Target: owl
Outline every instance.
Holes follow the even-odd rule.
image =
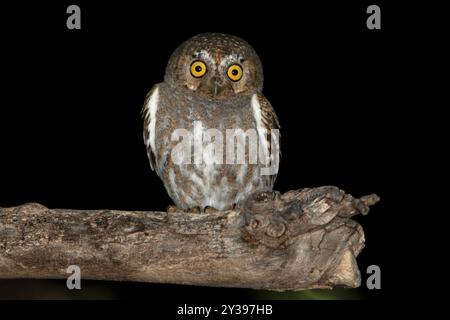
[[[279,122],[272,106],[262,93],[263,85],[263,75],[262,64],[254,49],[245,41],[235,36],[217,33],[203,33],[188,39],[175,50],[168,61],[163,82],[156,84],[147,95],[143,106],[144,130],[144,140],[151,168],[161,179],[169,195],[179,210],[188,211],[228,210],[240,205],[253,193],[259,191],[271,191],[278,171],[278,159],[280,154],[278,130]],[[238,150],[243,142],[245,148]],[[259,158],[255,162],[255,152]],[[240,161],[235,160],[240,154]]]

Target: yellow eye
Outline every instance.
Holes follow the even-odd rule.
[[[229,66],[227,73],[228,77],[233,81],[238,81],[242,78],[243,72],[243,70],[241,66],[236,64]]]
[[[207,70],[205,63],[199,60],[195,61],[191,64],[191,72],[192,76],[196,78],[200,78],[204,76]]]

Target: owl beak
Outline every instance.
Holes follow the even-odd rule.
[[[224,87],[222,83],[218,81],[219,80],[215,77],[214,76],[211,80],[210,85],[210,89],[214,97],[218,96],[222,91]]]
[[[217,96],[221,91],[222,87],[219,83],[215,82],[214,85],[214,92],[213,90],[214,96]]]

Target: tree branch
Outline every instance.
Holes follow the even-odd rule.
[[[41,205],[32,203],[10,208],[0,208],[0,278],[67,278],[66,268],[70,265],[79,265],[83,279],[154,282],[276,290],[296,290],[312,288],[328,288],[336,286],[357,287],[360,283],[360,275],[355,258],[364,246],[364,234],[361,226],[349,218],[359,213],[367,214],[369,207],[378,201],[378,196],[372,195],[356,199],[335,187],[321,187],[287,192],[281,196],[279,192],[254,194],[239,210],[207,214],[95,210],[49,209]]]

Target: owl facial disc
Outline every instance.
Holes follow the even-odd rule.
[[[200,97],[215,100],[226,100],[238,95],[258,93],[262,91],[263,81],[263,75],[261,62],[253,48],[245,41],[235,36],[216,33],[205,33],[192,37],[182,44],[172,55],[166,69],[165,81],[175,88],[188,89]]]

